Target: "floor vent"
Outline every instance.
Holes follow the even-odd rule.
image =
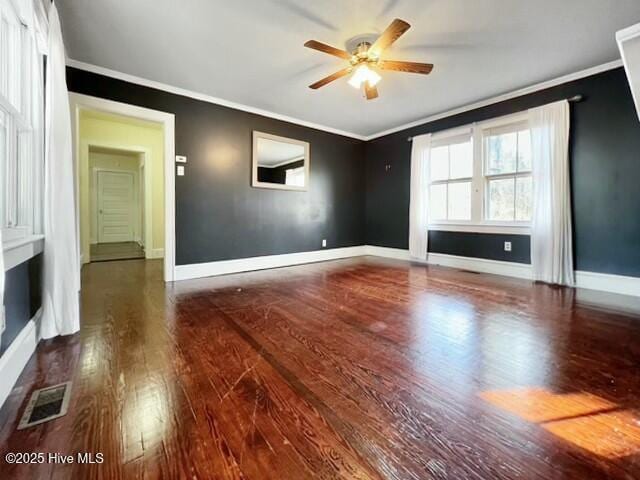
[[[64,416],[67,412],[71,388],[71,382],[66,382],[53,386],[40,389],[33,392],[24,412],[18,427],[19,430],[33,426]]]

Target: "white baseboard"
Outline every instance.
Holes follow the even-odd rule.
[[[640,296],[640,278],[617,275],[583,271],[575,271],[577,287],[582,288],[596,290],[620,294],[635,296]]]
[[[39,323],[42,312],[41,308],[25,326],[0,358],[0,407],[2,406],[13,388],[17,380],[36,348],[39,341]]]
[[[501,261],[478,258],[464,257],[452,255],[432,253],[428,255],[428,263],[433,264],[477,272],[487,273],[500,275],[524,279],[532,279],[531,265],[512,262]]]
[[[186,265],[175,265],[175,280],[184,280],[235,273],[303,264],[351,257],[365,255],[365,246],[357,246],[320,250],[277,255],[263,256]]]
[[[153,259],[164,258],[164,248],[159,248],[155,249],[150,249],[145,251],[145,257],[148,259]]]
[[[467,270],[513,277],[532,280],[531,265],[518,263],[434,253],[429,253],[427,263]],[[593,272],[575,271],[576,287],[587,289],[634,296],[640,296],[640,278]],[[365,249],[368,255],[384,257],[404,260],[419,261],[410,257],[408,250],[366,245]]]
[[[367,255],[371,255],[410,261],[444,266],[478,272],[495,274],[519,278],[531,279],[531,265],[512,262],[500,261],[435,253],[429,253],[426,262],[419,259],[411,258],[408,250],[367,245],[366,248]]]
[[[368,255],[390,258],[401,260],[410,260],[418,262],[425,263],[418,259],[412,259],[410,255],[408,250],[395,248],[366,245],[365,248],[365,254]]]
[[[531,265],[511,262],[435,253],[430,253],[426,262],[410,257],[408,250],[368,245],[359,246],[277,255],[256,257],[176,266],[176,280],[184,280],[264,269],[282,267],[365,255],[369,255],[408,261],[419,262],[484,273],[500,275],[523,279],[532,280]],[[640,278],[592,272],[576,271],[576,287],[581,288],[640,297]]]

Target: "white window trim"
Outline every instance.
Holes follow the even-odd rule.
[[[44,245],[44,235],[30,235],[19,239],[8,241],[3,241],[3,251],[5,272],[37,255],[43,251]]]
[[[518,123],[528,122],[528,116],[527,111],[517,113],[491,119],[435,133],[432,138],[432,148],[445,144],[465,135],[471,135],[473,147],[473,177],[429,182],[428,188],[435,184],[443,184],[461,181],[471,181],[471,220],[467,221],[453,220],[441,220],[429,222],[428,230],[441,231],[521,235],[531,235],[531,223],[518,221],[508,222],[486,220],[486,200],[487,176],[484,175],[483,132],[489,129],[493,129]],[[506,174],[505,177],[513,177],[515,174]],[[496,178],[501,175],[492,175],[491,178]],[[524,177],[531,174],[523,173]]]
[[[44,119],[44,105],[38,101],[44,99],[44,86],[42,82],[42,70],[36,66],[39,62],[43,69],[42,55],[38,50],[35,27],[20,20],[20,10],[13,1],[0,1],[0,15],[18,30],[18,36],[6,44],[6,63],[0,64],[0,108],[6,113],[7,147],[7,163],[0,166],[3,170],[1,178],[3,196],[0,200],[0,227],[2,231],[2,243],[1,248],[5,258],[5,271],[43,251],[43,237],[40,233],[41,223],[38,219],[42,209],[40,202],[41,181],[44,165],[42,156],[44,140],[42,126]]]

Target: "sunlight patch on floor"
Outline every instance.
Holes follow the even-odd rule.
[[[635,411],[621,408],[617,404],[587,392],[555,393],[543,388],[520,388],[511,390],[482,392],[479,396],[485,401],[526,421],[538,424],[545,430],[560,438],[594,454],[611,459],[629,456],[640,452],[640,415]]]
[[[597,455],[612,459],[628,456],[640,452],[640,421],[637,412],[630,410],[617,410],[606,413],[594,414],[567,420],[563,420],[546,423],[542,427],[555,435]]]
[[[480,397],[484,400],[525,420],[535,423],[539,423],[587,415],[616,408],[616,404],[594,395],[582,392],[575,393],[557,394],[542,388],[523,388],[511,390],[481,392]]]

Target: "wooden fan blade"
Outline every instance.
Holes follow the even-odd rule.
[[[373,44],[368,51],[372,54],[379,57],[382,52],[392,44],[411,27],[409,23],[399,19],[394,19],[390,25],[387,28]]]
[[[313,40],[308,40],[304,45],[305,47],[320,51],[334,56],[348,60],[351,60],[351,55],[347,52],[345,50],[341,50],[326,44]]]
[[[414,62],[396,61],[390,60],[378,61],[377,67],[383,70],[389,70],[407,72],[412,73],[425,74],[429,74],[433,68],[433,64],[420,63]]]
[[[369,81],[365,82],[365,93],[367,100],[369,100],[374,99],[378,97],[378,92],[376,87],[374,86],[370,86]]]
[[[317,89],[337,79],[349,74],[353,67],[347,67],[332,74],[316,82],[308,87],[312,89]]]

